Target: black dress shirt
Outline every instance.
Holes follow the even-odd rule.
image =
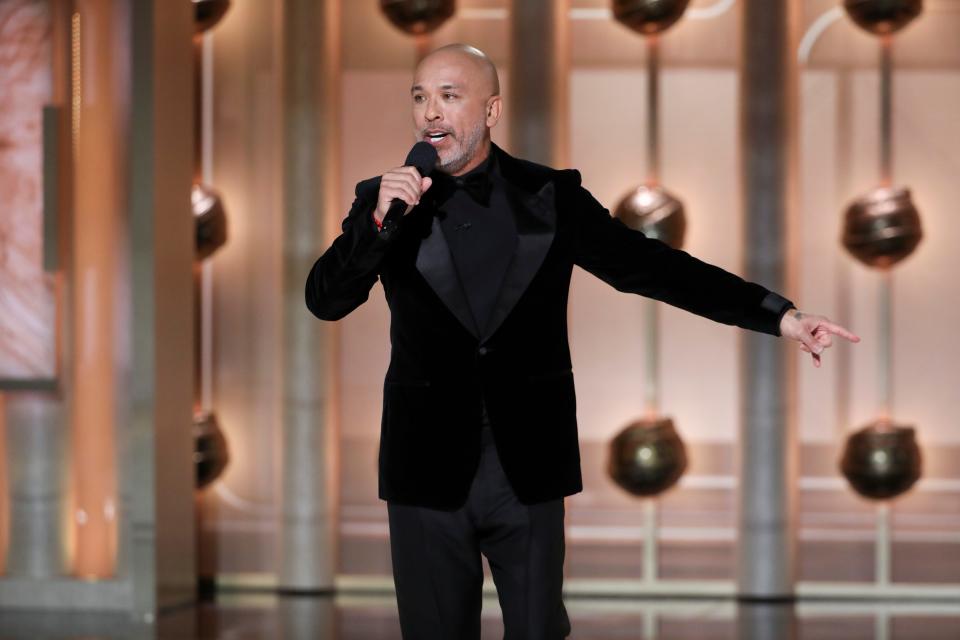
[[[465,174],[456,177],[434,173],[439,218],[442,230],[449,246],[457,274],[466,296],[477,327],[481,335],[492,312],[505,273],[515,251],[517,240],[517,230],[499,175],[499,169],[495,156],[491,153],[481,164]],[[485,174],[490,181],[489,204],[484,205],[465,189],[458,187],[457,183],[477,178],[477,174]]]

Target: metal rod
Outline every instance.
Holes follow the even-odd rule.
[[[415,66],[419,64],[422,59],[430,52],[431,46],[431,38],[429,34],[421,34],[414,36],[415,44],[415,55],[416,61]]]
[[[891,541],[890,518],[890,506],[886,503],[881,503],[876,506],[876,533],[875,556],[875,583],[880,586],[890,586],[891,562]]]
[[[658,636],[658,616],[656,611],[651,609],[646,611],[643,617],[643,636],[644,640],[657,640]]]
[[[657,303],[654,299],[645,298],[642,300],[645,332],[645,374],[644,378],[645,386],[645,407],[648,418],[652,418],[656,416],[659,410],[659,324]]]
[[[194,91],[194,98],[193,109],[194,113],[193,160],[193,183],[202,182],[203,154],[202,138],[203,126],[203,97],[204,93],[203,72],[203,47],[204,35],[195,33],[192,40],[192,67]]]
[[[888,613],[885,611],[881,610],[876,612],[874,622],[875,620],[874,640],[889,640],[890,636],[890,621]]]
[[[892,276],[891,270],[884,270],[881,275],[879,298],[879,316],[878,365],[878,387],[880,392],[881,418],[889,418],[892,413],[893,397],[892,372]]]
[[[656,499],[648,499],[643,502],[644,516],[643,580],[647,585],[657,582],[658,568],[658,542],[657,538],[658,530],[658,504]]]
[[[201,266],[201,323],[200,327],[201,361],[201,378],[200,405],[202,410],[208,411],[212,410],[213,402],[214,375],[213,358],[213,262],[207,259]],[[201,150],[201,181],[210,185],[213,181],[213,162],[214,158],[213,135],[213,38],[206,34],[203,38],[203,48],[201,58],[202,69]]]
[[[654,185],[659,184],[660,178],[659,105],[659,40],[657,35],[651,35],[646,38],[647,52],[647,78],[648,82],[647,99],[647,158],[648,168],[647,185]]]
[[[892,41],[892,36],[888,34],[881,38],[880,59],[880,141],[881,145],[880,164],[881,184],[888,187],[892,182]]]
[[[647,136],[647,184],[652,186],[659,184],[660,174],[659,116],[659,41],[657,35],[650,35],[645,40],[647,47]],[[645,401],[648,417],[655,417],[659,408],[658,350],[659,346],[659,330],[657,310],[655,301],[651,299],[644,299],[645,333],[646,342],[645,349]]]
[[[850,73],[848,69],[840,68],[837,72],[837,129],[836,168],[838,192],[844,194],[850,193],[852,189],[851,171],[853,119]],[[851,350],[840,341],[835,359],[837,373],[836,377],[837,383],[835,425],[838,436],[842,439],[851,421]],[[837,286],[835,296],[837,320],[846,327],[851,321],[851,272],[848,258],[838,251],[834,253]]]

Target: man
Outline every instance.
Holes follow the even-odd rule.
[[[568,636],[571,627],[562,601],[564,497],[582,490],[572,374],[566,327],[568,286],[574,263],[622,291],[649,296],[717,321],[798,340],[816,364],[834,334],[856,342],[858,337],[822,317],[800,313],[788,299],[623,226],[582,187],[577,170],[556,170],[512,157],[489,140],[503,109],[496,70],[485,54],[470,46],[452,45],[433,51],[418,64],[411,92],[414,134],[434,145],[440,157],[433,175],[425,178],[412,167],[397,167],[357,185],[355,200],[338,237],[312,268],[306,284],[306,305],[319,319],[338,320],[363,303],[379,277],[391,312],[391,361],[385,376],[379,458],[379,497],[387,501],[393,571],[404,639],[465,640],[479,638],[483,554],[488,558],[503,613],[506,639],[553,640]],[[396,197],[408,205],[402,215],[385,216]]]

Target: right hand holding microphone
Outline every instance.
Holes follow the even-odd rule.
[[[377,205],[374,214],[379,223],[383,221],[395,199],[401,200],[407,204],[404,214],[405,216],[419,202],[420,198],[429,188],[432,183],[432,177],[421,177],[416,167],[412,166],[402,166],[390,170],[382,175],[379,190]]]
[[[398,215],[405,215],[419,202],[422,195],[434,181],[428,176],[434,169],[439,156],[433,145],[425,141],[418,141],[411,149],[403,166],[392,169],[381,176],[377,204],[374,215],[379,228],[389,215],[392,221]]]

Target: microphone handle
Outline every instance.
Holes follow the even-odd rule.
[[[402,217],[407,206],[406,202],[399,198],[394,198],[384,217],[385,225],[388,219],[392,220],[398,217]]]

